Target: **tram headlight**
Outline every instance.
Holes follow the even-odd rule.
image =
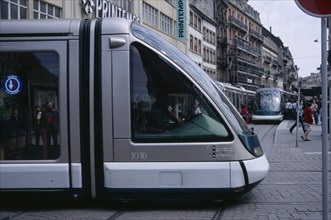
[[[262,148],[260,147],[255,147],[254,150],[254,154],[257,156],[262,156],[263,154]]]
[[[257,157],[259,157],[263,155],[263,151],[260,144],[257,134],[247,135],[240,134],[238,135],[241,141],[247,150],[253,155]]]

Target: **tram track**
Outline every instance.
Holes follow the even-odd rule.
[[[259,136],[260,141],[262,144],[265,140],[266,142],[266,138],[271,136],[270,133],[274,131],[275,127],[276,129],[278,125],[274,124],[265,131],[263,129],[263,134],[262,131],[254,132],[257,133]]]
[[[216,212],[212,219],[213,220],[221,220],[224,212],[225,211],[225,207],[220,207]]]
[[[6,217],[0,219],[3,220],[10,220],[14,218],[18,217],[28,212],[26,211],[18,211],[20,212],[16,212]]]
[[[128,211],[124,209],[121,210],[116,211],[116,212],[112,215],[108,218],[106,219],[109,220],[115,220],[121,216]]]

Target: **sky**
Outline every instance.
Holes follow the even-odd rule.
[[[303,77],[308,76],[312,73],[320,72],[316,69],[321,65],[321,18],[311,16],[302,11],[297,5],[294,0],[249,0],[248,4],[252,6],[256,11],[260,13],[260,19],[263,26],[270,31],[271,26],[271,33],[281,39],[284,45],[289,48],[294,60],[294,64],[299,68],[299,77]],[[314,42],[317,38],[318,42]]]

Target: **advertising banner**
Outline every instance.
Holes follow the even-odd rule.
[[[186,9],[187,1],[185,0],[177,0],[176,3],[176,12],[177,16],[176,31],[176,35],[177,39],[182,41],[186,41],[187,37],[186,38],[187,32],[187,25]]]

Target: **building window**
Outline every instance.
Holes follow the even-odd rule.
[[[34,0],[33,7],[33,13],[34,19],[56,19],[61,18],[61,8],[58,7],[48,3],[38,0]]]
[[[197,19],[198,19],[196,15],[194,15],[193,25],[195,29],[196,28],[197,30]]]
[[[150,5],[144,2],[143,3],[143,18],[145,23],[155,28],[158,28],[158,22],[157,24],[158,18],[158,10]]]
[[[194,49],[193,47],[194,52],[197,52],[197,38],[195,36],[194,41]]]
[[[202,30],[202,22],[200,17],[192,11],[190,11],[190,19],[189,24],[196,29],[201,32]]]
[[[190,35],[190,50],[193,51],[193,37],[194,36]]]
[[[214,64],[215,66],[216,62],[216,50],[212,49],[213,48],[204,47],[203,50],[203,61],[207,63]]]
[[[198,20],[197,24],[197,28],[200,32],[201,30],[201,19],[199,17],[198,19],[197,22]]]
[[[173,27],[173,20],[169,17],[165,15],[162,13],[160,13],[160,30],[165,33],[171,36],[174,36]]]
[[[216,45],[216,33],[214,31],[207,29],[209,28],[203,27],[203,37],[204,41],[205,41],[213,45]]]
[[[198,40],[198,49],[197,53],[200,54],[201,54],[201,40]]]
[[[27,19],[27,0],[1,0],[0,3],[0,18],[3,19]]]
[[[165,0],[166,2],[175,7],[175,0]]]

